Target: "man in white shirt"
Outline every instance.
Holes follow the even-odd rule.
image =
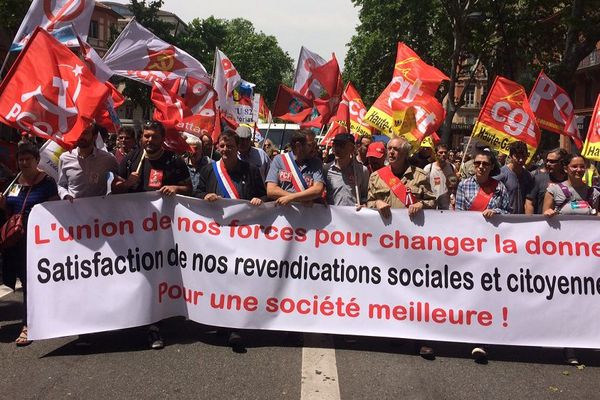
[[[444,144],[439,144],[435,146],[435,153],[436,161],[426,165],[424,169],[427,174],[432,190],[436,197],[437,209],[441,209],[445,210],[449,209],[450,203],[450,195],[447,184],[448,178],[455,175],[455,172],[453,164],[447,161],[448,147]]]

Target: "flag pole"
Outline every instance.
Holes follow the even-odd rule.
[[[12,52],[8,51],[6,57],[5,57],[1,67],[0,68],[0,81],[2,77],[2,73],[3,73],[6,66],[9,58]]]
[[[22,174],[21,170],[7,187],[5,191],[3,192],[3,196],[6,197],[8,193],[9,193],[11,188],[17,181]]]

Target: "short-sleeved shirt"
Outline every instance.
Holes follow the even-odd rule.
[[[169,151],[164,151],[160,158],[153,160],[146,158],[143,161],[140,170],[140,175],[141,179],[139,184],[130,188],[128,192],[141,192],[158,190],[164,186],[186,184],[191,182],[188,168],[185,162],[177,155]],[[128,154],[126,158],[120,164],[118,173],[122,178],[126,178],[133,172],[137,171],[143,152],[141,148]]]
[[[358,186],[359,197],[360,204],[365,204],[367,199],[369,176],[368,168],[357,161],[351,161],[353,162],[341,170],[334,162],[325,166],[324,171],[326,186],[327,203],[331,205],[348,206],[354,206],[357,204],[355,187]]]
[[[590,212],[585,212],[585,207],[583,207],[578,202],[585,201],[589,207],[588,209],[598,210],[600,205],[600,193],[597,189],[584,186],[578,190],[573,187],[568,181],[565,181],[560,184],[550,184],[547,189],[547,192],[551,194],[554,200],[554,204],[555,208],[558,208],[559,214],[587,214]],[[570,195],[568,198],[561,187],[561,185],[566,188]]]
[[[295,193],[296,191],[292,182],[292,175],[286,168],[282,159],[283,155],[277,155],[272,161],[266,180],[266,183],[272,182],[279,186],[281,189],[290,193]],[[325,184],[323,173],[323,166],[320,160],[313,158],[305,160],[301,165],[298,165],[302,175],[309,187],[313,186],[316,181]],[[292,152],[292,157],[295,157]]]
[[[78,149],[62,153],[59,160],[58,190],[60,198],[64,198],[68,195],[77,198],[100,196],[106,195],[107,191],[107,182],[109,173],[117,173],[118,165],[116,159],[112,154],[102,150],[94,148],[93,152],[86,157],[80,157]]]
[[[55,180],[49,176],[45,175],[41,181],[31,186],[31,191],[28,197],[27,193],[30,187],[17,184],[12,185],[8,193],[7,192],[6,203],[7,209],[11,215],[14,214],[20,213],[23,207],[23,215],[26,220],[32,208],[36,205],[58,196],[57,187]],[[27,197],[27,200],[24,209],[23,204]]]
[[[409,189],[417,201],[422,202],[425,209],[431,209],[435,207],[435,196],[432,191],[426,173],[421,169],[413,166],[409,166],[400,179],[407,189]],[[377,200],[381,200],[389,204],[393,208],[406,208],[406,205],[395,194],[380,176],[378,172],[374,172],[370,175],[367,206],[370,208],[376,208],[376,204]]]
[[[531,190],[527,193],[526,198],[532,202],[534,206],[534,214],[543,214],[543,205],[546,191],[550,183],[559,183],[563,181],[559,180],[555,180],[549,173],[545,172],[541,172],[534,175],[534,182]]]
[[[530,172],[524,169],[520,175],[518,175],[511,170],[508,166],[503,166],[500,171],[500,174],[493,178],[503,183],[507,190],[510,199],[511,213],[514,214],[524,214],[524,208],[525,198],[533,186],[533,178]]]
[[[424,169],[428,176],[432,190],[436,197],[437,208],[446,210],[449,209],[450,201],[450,195],[447,186],[447,178],[454,175],[454,168],[452,164],[447,161],[442,169],[436,161],[427,165]]]

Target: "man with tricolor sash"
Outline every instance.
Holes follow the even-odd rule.
[[[414,216],[424,208],[431,209],[435,207],[435,197],[426,174],[422,169],[409,165],[408,156],[412,147],[408,141],[400,137],[395,137],[387,143],[388,165],[371,174],[369,181],[369,185],[367,207],[378,209],[384,218],[391,217],[390,208],[407,208],[409,216]]]
[[[260,205],[267,199],[265,187],[260,172],[257,167],[237,158],[240,139],[236,133],[230,130],[226,130],[219,136],[217,144],[221,156],[220,160],[209,164],[203,167],[200,173],[198,188],[195,195],[200,198],[211,202],[220,198],[231,199],[248,200],[253,205]]]
[[[292,202],[310,202],[321,198],[325,186],[323,174],[323,167],[321,161],[311,155],[313,149],[312,142],[307,139],[312,134],[311,130],[302,129],[292,135],[290,142],[291,152],[278,155],[273,159],[266,180],[268,197],[275,200],[278,205],[286,205]]]

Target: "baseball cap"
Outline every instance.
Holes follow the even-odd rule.
[[[239,125],[236,129],[235,131],[239,138],[243,139],[247,139],[252,137],[252,131],[250,127],[245,125]]]
[[[373,142],[368,146],[367,153],[367,157],[382,158],[385,156],[385,144],[382,142]]]

